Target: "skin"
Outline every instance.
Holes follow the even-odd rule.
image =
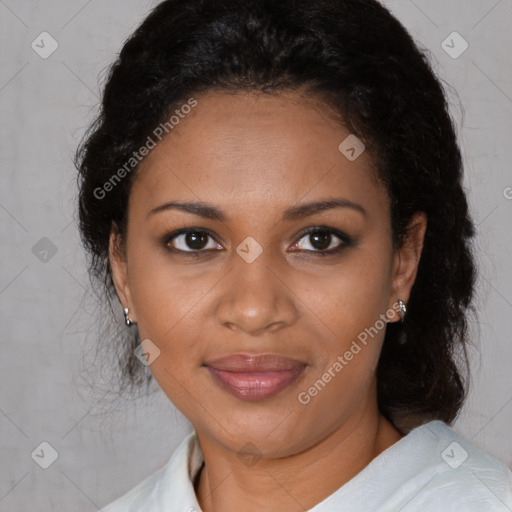
[[[350,133],[330,115],[327,106],[296,91],[271,96],[244,92],[233,94],[211,91],[197,97],[198,104],[143,161],[130,194],[126,240],[112,232],[110,254],[115,285],[123,307],[130,307],[130,318],[138,323],[141,340],[150,339],[161,352],[149,368],[164,392],[195,428],[206,463],[194,483],[198,502],[205,512],[232,510],[285,512],[310,509],[361,471],[375,457],[403,437],[381,414],[377,407],[375,370],[386,329],[381,329],[306,406],[297,399],[300,392],[306,391],[348,350],[353,340],[400,299],[407,303],[417,270],[427,221],[423,213],[416,214],[410,222],[410,233],[400,250],[394,250],[391,236],[389,199],[385,188],[377,178],[369,151],[350,162],[337,148]],[[219,387],[203,365],[206,360],[234,353],[270,353],[296,358],[309,366],[296,382],[275,396],[255,402],[240,400]],[[349,207],[328,209],[300,219],[281,220],[283,212],[294,205],[341,197],[363,207],[364,213]],[[172,209],[148,213],[169,201],[206,202],[227,214],[223,222]],[[206,237],[199,258],[190,254],[198,249],[182,236],[165,246],[164,236],[183,227],[209,230],[214,238]],[[315,225],[337,229],[349,235],[354,243],[345,245],[334,233],[324,247],[302,231]],[[264,250],[252,264],[241,258],[235,249],[250,235]],[[237,453],[247,442],[259,460],[250,466]],[[318,256],[319,249],[344,246],[338,254]],[[388,321],[400,321],[394,311]],[[169,247],[185,251],[174,254]]]

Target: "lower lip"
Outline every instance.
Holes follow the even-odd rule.
[[[245,400],[254,401],[268,398],[275,395],[292,384],[304,372],[305,366],[295,369],[264,372],[251,372],[245,373],[225,371],[214,368],[208,366],[207,368],[216,381],[226,390],[238,398]]]

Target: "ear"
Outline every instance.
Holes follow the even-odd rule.
[[[392,322],[400,320],[397,306],[398,300],[402,300],[407,305],[412,287],[415,281],[422,251],[427,224],[427,215],[422,212],[418,212],[413,215],[408,225],[406,235],[400,248],[395,251],[393,265],[392,292],[389,301],[389,309],[394,312],[393,317],[388,320]]]
[[[136,323],[136,316],[133,305],[129,284],[126,251],[117,227],[114,222],[111,231],[109,241],[109,262],[112,273],[112,277],[117,294],[123,308],[130,308],[130,319]]]

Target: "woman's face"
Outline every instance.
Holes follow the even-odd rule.
[[[407,300],[415,276],[425,224],[423,217],[417,215],[412,240],[399,251],[393,251],[388,197],[384,187],[376,178],[370,155],[350,139],[340,146],[350,133],[325,113],[327,108],[289,91],[278,96],[211,92],[197,97],[197,104],[144,160],[131,190],[125,250],[116,251],[112,236],[111,255],[115,282],[123,306],[130,306],[130,318],[137,322],[141,340],[149,340],[150,368],[163,391],[199,431],[233,452],[250,442],[265,456],[276,457],[301,451],[376,408],[375,371],[385,331],[385,316],[397,322],[396,300]],[[171,203],[198,204],[195,213],[172,207]],[[331,208],[313,206],[331,200]],[[189,229],[189,235],[175,231]]]

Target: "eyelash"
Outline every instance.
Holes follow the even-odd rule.
[[[307,229],[300,234],[298,239],[293,245],[297,243],[303,238],[311,233],[324,232],[335,236],[340,239],[341,243],[333,249],[321,250],[299,250],[296,252],[302,252],[311,253],[318,256],[325,256],[337,254],[354,243],[350,236],[336,229],[323,226],[315,226]],[[203,256],[213,250],[195,250],[185,251],[178,249],[169,247],[169,244],[175,239],[181,235],[186,235],[190,233],[198,233],[207,235],[218,243],[214,236],[209,230],[202,228],[185,228],[175,231],[165,236],[162,242],[165,248],[169,251],[183,255],[195,257]]]

